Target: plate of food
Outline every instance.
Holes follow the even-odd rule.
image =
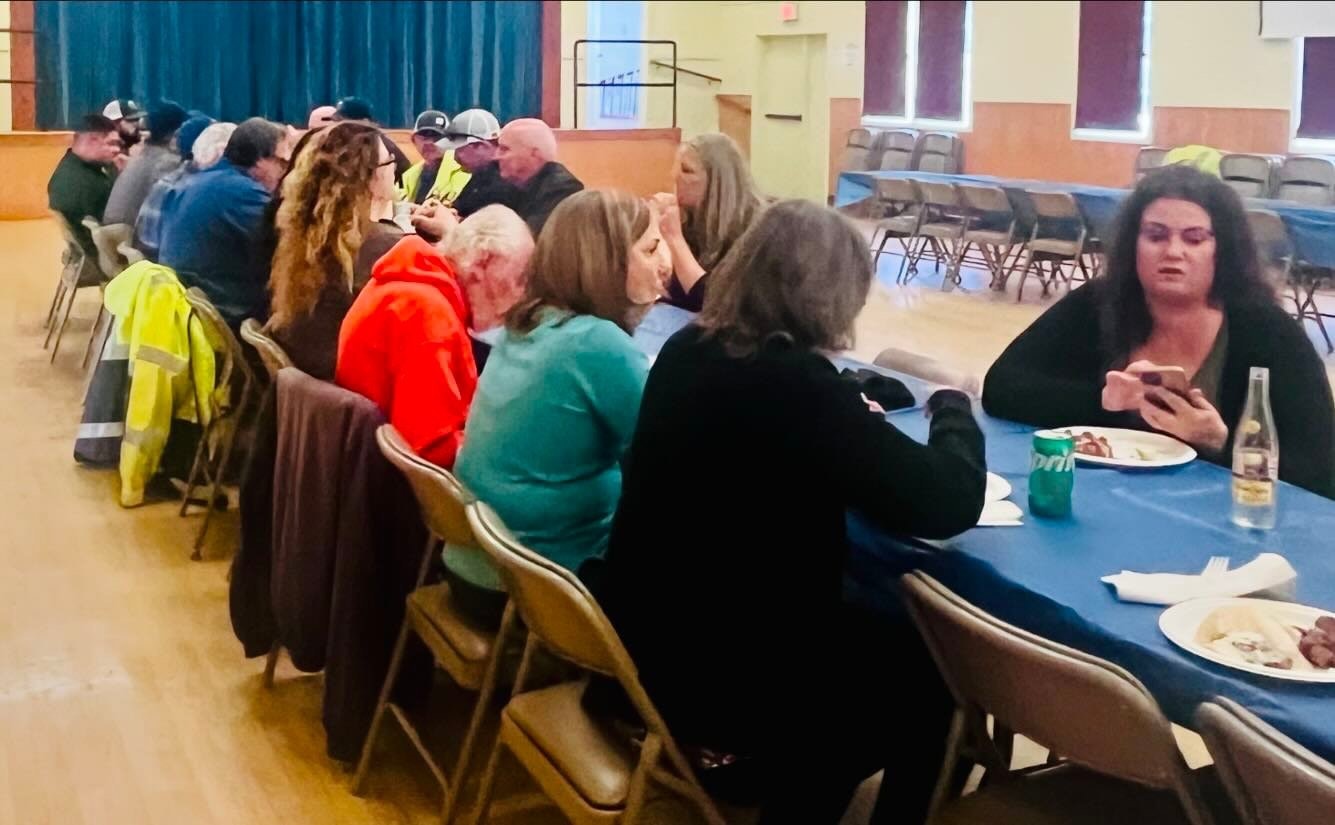
[[[1146,469],[1177,466],[1188,463],[1197,457],[1196,450],[1170,436],[1159,433],[1115,428],[1073,426],[1055,430],[1073,435],[1075,442],[1075,453],[1077,460],[1086,463],[1113,467]]]
[[[1292,603],[1250,598],[1205,598],[1180,603],[1165,610],[1159,620],[1160,629],[1170,641],[1188,652],[1225,666],[1278,679],[1335,684],[1335,612]]]

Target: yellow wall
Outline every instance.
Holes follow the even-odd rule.
[[[1292,41],[1261,39],[1258,35],[1258,3],[1248,0],[1225,2],[1171,2],[1164,1],[1152,3],[1151,54],[1151,101],[1154,106],[1290,109],[1294,92],[1295,50]]]
[[[974,101],[990,102],[1073,103],[1076,93],[1078,2],[975,2],[973,6],[972,70],[971,75]]]

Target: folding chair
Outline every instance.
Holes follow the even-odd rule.
[[[1018,254],[1020,245],[1016,243],[1017,217],[1006,193],[1001,187],[961,183],[956,185],[961,203],[965,210],[965,225],[956,259],[955,268],[957,273],[971,247],[976,247],[991,276],[991,287],[1004,287],[1007,261],[1013,251]]]
[[[108,282],[118,275],[128,266],[129,262],[119,251],[118,246],[128,243],[133,233],[133,227],[127,224],[112,224],[103,226],[91,217],[84,217],[82,223],[89,231],[97,251],[97,263],[102,273],[104,282]],[[86,366],[94,348],[94,342],[99,340],[103,329],[103,320],[109,320],[104,304],[99,306],[98,313],[94,321],[85,350],[83,365]]]
[[[1273,196],[1277,199],[1322,206],[1335,204],[1335,160],[1322,156],[1290,156],[1283,161],[1278,172],[1278,183]]]
[[[1315,321],[1328,347],[1328,353],[1335,350],[1315,299],[1317,290],[1325,283],[1323,270],[1305,266],[1295,260],[1294,246],[1285,225],[1278,214],[1267,210],[1248,210],[1247,218],[1255,239],[1265,276],[1278,293],[1289,291],[1294,304],[1294,317],[1301,323],[1309,319]]]
[[[1108,662],[1055,643],[1005,623],[973,606],[927,575],[915,571],[900,579],[907,607],[956,702],[945,758],[930,807],[930,825],[1062,823],[1159,825],[1163,823],[1211,825],[1214,821],[1196,780],[1180,754],[1169,723],[1151,695],[1131,674]],[[989,713],[999,727],[1021,733],[1062,758],[1033,769],[1014,771],[985,726]],[[984,766],[989,780],[979,791],[956,799],[947,799],[962,758]]]
[[[932,250],[936,272],[940,272],[940,264],[943,259],[947,262],[947,270],[942,283],[942,290],[950,290],[959,283],[959,275],[955,265],[955,251],[961,240],[965,227],[964,211],[960,201],[958,190],[954,184],[919,180],[915,182],[922,198],[921,217],[917,232],[921,242],[910,252],[908,267],[911,272],[916,273],[918,264],[928,248]]]
[[[456,610],[447,582],[423,586],[430,565],[441,546],[479,548],[464,508],[475,499],[451,473],[418,457],[391,424],[379,427],[375,436],[383,454],[410,482],[429,532],[415,590],[408,596],[404,620],[352,783],[352,792],[360,796],[386,708],[390,710],[431,770],[443,792],[441,822],[452,822],[477,744],[483,718],[492,706],[504,644],[516,626],[514,607],[507,605],[498,634],[476,627]],[[448,774],[437,764],[403,709],[393,702],[390,696],[403,662],[405,648],[411,634],[416,634],[431,651],[436,663],[462,688],[478,694],[455,768]]]
[[[198,481],[208,487],[204,517],[193,545],[191,560],[201,559],[201,550],[213,513],[216,496],[230,466],[236,435],[257,397],[257,380],[234,333],[202,291],[192,287],[186,291],[185,297],[192,310],[192,315],[200,320],[220,365],[215,370],[215,388],[208,388],[214,394],[215,412],[203,429],[183,494],[179,515],[186,516]],[[238,390],[236,404],[232,403],[233,390]]]
[[[513,693],[501,715],[500,729],[479,790],[476,823],[487,822],[501,753],[508,750],[556,806],[575,825],[611,823],[635,825],[649,800],[651,783],[692,802],[710,825],[726,825],[723,816],[703,788],[641,684],[634,665],[607,617],[577,576],[519,544],[486,505],[476,501],[468,506],[468,519],[477,540],[499,566],[512,602],[530,632]],[[617,679],[647,730],[639,750],[612,737],[582,706],[583,680],[530,690],[529,669],[539,646],[582,669]]]
[[[882,178],[876,180],[875,199],[878,216],[872,236],[872,245],[876,242],[877,232],[882,233],[880,243],[876,248],[873,263],[877,264],[890,238],[896,238],[904,251],[896,279],[897,283],[906,283],[906,268],[909,261],[911,243],[918,235],[918,229],[922,219],[921,196],[914,181],[906,178]],[[908,279],[916,274],[916,266],[907,269]]]
[[[881,144],[881,151],[878,165],[880,170],[887,171],[906,171],[912,168],[914,157],[914,150],[917,144],[918,134],[916,130],[901,129],[882,132],[880,136]]]
[[[55,213],[67,246],[62,255],[62,271],[48,313],[46,324],[47,332],[43,347],[51,346],[52,334],[56,337],[51,351],[50,363],[55,360],[78,290],[91,287],[101,288],[105,282],[105,278],[94,258],[87,253],[78,239],[72,226],[62,214]],[[99,321],[104,309],[99,301]],[[89,340],[96,334],[96,321]]]
[[[1022,301],[1024,284],[1031,270],[1037,268],[1042,288],[1042,296],[1047,297],[1051,285],[1060,278],[1070,284],[1074,276],[1065,272],[1065,264],[1070,263],[1081,272],[1086,281],[1091,277],[1084,261],[1088,229],[1073,195],[1063,192],[1041,192],[1026,190],[1026,195],[1033,207],[1035,218],[1030,237],[1026,243],[1016,302]],[[1048,264],[1048,274],[1043,274],[1043,263]]]
[[[914,170],[956,175],[961,170],[963,144],[957,135],[943,132],[925,132],[918,137],[915,147],[912,167]]]
[[[1195,715],[1195,726],[1204,740],[1240,821],[1257,825],[1308,825],[1328,818],[1335,810],[1335,767],[1284,735],[1233,701],[1224,697],[1200,705]]]
[[[855,128],[850,131],[841,158],[839,168],[841,172],[854,171],[861,171],[869,168],[868,160],[873,148],[874,138],[871,132],[864,128]]]
[[[278,371],[286,367],[294,366],[293,362],[278,342],[264,332],[260,323],[251,317],[242,322],[240,329],[241,338],[253,347],[259,355],[271,382],[276,379]]]
[[[1278,168],[1278,160],[1274,156],[1257,154],[1227,153],[1220,159],[1220,177],[1243,198],[1270,198]]]
[[[146,260],[146,256],[139,250],[128,243],[122,243],[118,245],[117,250],[122,257],[127,261],[127,265]]]
[[[1165,158],[1169,150],[1164,147],[1152,146],[1140,147],[1134,165],[1134,182],[1138,182],[1149,172],[1164,165]]]

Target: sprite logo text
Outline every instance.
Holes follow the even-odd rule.
[[[1035,453],[1031,455],[1031,472],[1040,470],[1066,473],[1073,472],[1075,464],[1075,454],[1046,456]]]

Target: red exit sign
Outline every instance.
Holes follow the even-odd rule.
[[[779,18],[781,22],[792,22],[798,20],[798,10],[796,2],[782,2],[779,6]]]

